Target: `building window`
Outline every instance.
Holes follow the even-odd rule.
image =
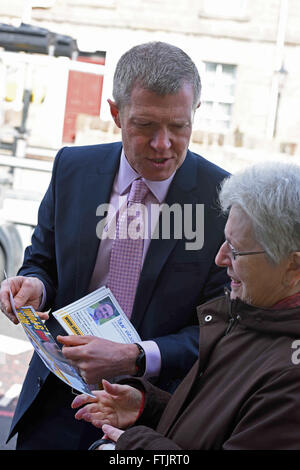
[[[199,118],[197,127],[208,131],[225,133],[231,130],[232,117],[235,91],[236,73],[236,65],[216,63],[212,62],[203,62],[201,72],[203,89],[202,92],[202,105],[198,114]]]

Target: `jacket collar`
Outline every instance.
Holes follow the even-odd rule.
[[[211,315],[213,324],[214,320],[219,321],[221,317],[225,322],[236,322],[247,328],[271,334],[289,336],[293,338],[300,335],[300,307],[285,308],[277,309],[259,307],[247,304],[238,298],[234,299],[230,299],[230,291],[225,287],[225,296],[219,297],[199,306],[197,311],[200,324],[203,324],[203,320],[207,315]]]

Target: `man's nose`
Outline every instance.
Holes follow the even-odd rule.
[[[227,267],[231,265],[231,259],[230,254],[228,249],[228,245],[226,241],[224,241],[224,242],[221,246],[215,258],[215,262],[217,266],[223,267]]]
[[[170,148],[172,144],[170,139],[168,130],[166,128],[162,128],[158,130],[157,130],[153,136],[152,137],[150,145],[156,150],[159,151],[164,151]]]

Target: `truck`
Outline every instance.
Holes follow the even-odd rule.
[[[95,76],[103,78],[104,72],[103,52],[96,51],[93,55],[97,56],[95,62],[89,58],[89,54],[79,50],[75,39],[38,27],[22,23],[18,26],[0,24],[0,283],[4,278],[4,269],[9,277],[15,275],[22,263],[24,249],[30,242],[32,232],[37,222],[38,207],[50,181],[54,157],[63,140],[63,129],[70,76],[74,72],[90,77]],[[36,134],[39,139],[35,143],[28,117],[35,120],[38,130]],[[74,116],[68,116],[67,122],[74,121]],[[100,104],[98,103],[95,113],[100,113]],[[72,133],[69,124],[68,133]]]

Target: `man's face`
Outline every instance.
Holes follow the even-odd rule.
[[[148,180],[159,181],[169,178],[176,169],[180,167],[185,158],[191,134],[194,113],[193,106],[193,90],[191,84],[184,84],[178,93],[160,96],[137,85],[132,90],[130,103],[124,106],[120,111],[113,102],[109,101],[113,118],[116,124],[122,131],[122,140],[125,154],[128,161],[135,171]]]
[[[105,319],[110,317],[113,316],[114,312],[113,309],[110,304],[100,304],[97,308],[96,312],[99,319],[100,318]]]

